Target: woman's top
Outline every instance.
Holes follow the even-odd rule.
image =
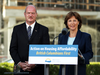
[[[73,43],[75,39],[75,37],[68,37],[67,45],[73,45]]]

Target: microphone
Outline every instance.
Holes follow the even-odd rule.
[[[62,33],[60,34],[66,35],[68,33],[68,29],[67,28],[63,28]]]
[[[53,43],[52,43],[53,45],[55,40],[58,36],[59,37],[63,35],[66,35],[68,33],[68,29],[67,28],[63,28],[60,34],[53,39]]]

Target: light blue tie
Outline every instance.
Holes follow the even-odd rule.
[[[28,38],[30,41],[31,35],[31,26],[29,26],[28,29]]]

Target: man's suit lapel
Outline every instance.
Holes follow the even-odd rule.
[[[26,27],[26,25],[27,24],[23,23],[22,28],[22,33],[23,31],[22,35],[24,35],[27,41],[28,39],[28,35]]]
[[[30,41],[37,35],[38,29],[38,23],[36,21],[36,23],[33,30],[31,37],[29,41]],[[22,33],[25,37],[27,41],[28,39],[28,35],[26,27],[26,24],[24,22],[22,26],[22,32],[24,33]]]
[[[36,21],[36,23],[33,30],[30,40],[31,42],[32,38],[33,40],[36,35],[37,35],[38,31],[38,23]]]

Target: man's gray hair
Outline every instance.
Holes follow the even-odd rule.
[[[37,10],[35,6],[33,5],[27,5],[24,12],[26,13],[26,10],[28,6],[33,6],[35,9],[37,14]]]

